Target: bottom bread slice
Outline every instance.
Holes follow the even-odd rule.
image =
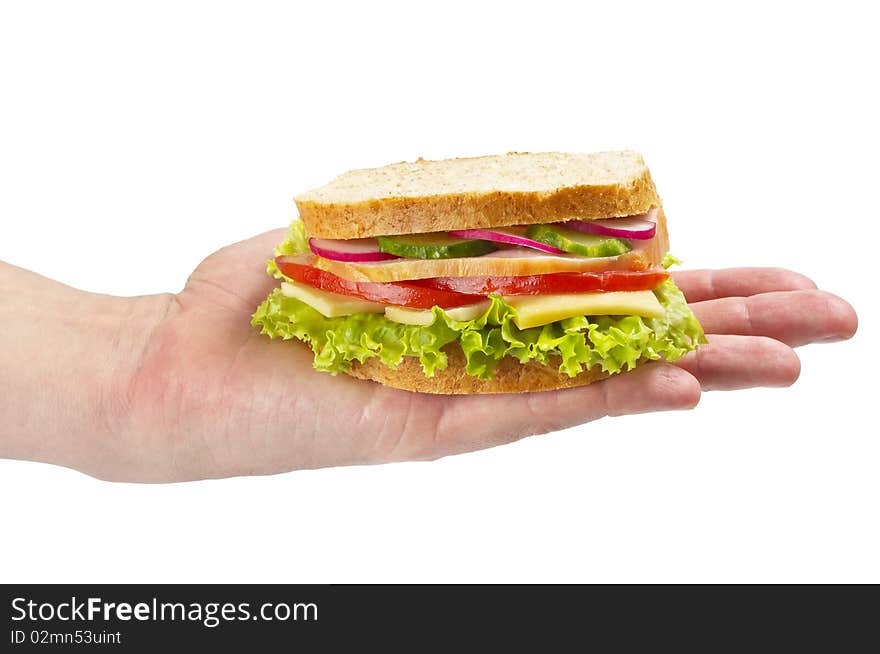
[[[354,362],[347,374],[357,378],[375,381],[394,388],[425,393],[446,394],[510,393],[553,390],[585,385],[609,376],[598,365],[573,377],[558,371],[560,360],[553,356],[548,366],[532,361],[522,365],[512,357],[503,357],[498,364],[492,379],[482,380],[467,374],[465,370],[466,360],[459,347],[455,345],[444,349],[448,357],[448,365],[446,369],[438,371],[430,378],[425,376],[416,357],[405,357],[402,363],[394,370],[382,364],[378,358],[371,358],[363,363]]]

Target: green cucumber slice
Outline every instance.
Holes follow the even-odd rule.
[[[555,225],[541,224],[535,224],[528,227],[526,231],[526,236],[531,239],[573,254],[585,257],[605,257],[618,256],[631,250],[631,246],[627,241],[618,238],[584,233]]]
[[[377,237],[379,248],[382,252],[408,258],[427,259],[440,259],[477,256],[489,253],[497,249],[495,245],[489,241],[458,238],[453,237],[444,232],[421,234]]]

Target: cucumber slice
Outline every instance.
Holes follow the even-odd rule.
[[[526,231],[526,236],[534,240],[570,253],[585,257],[604,257],[617,256],[632,250],[628,241],[617,238],[584,233],[555,225],[541,224],[535,224],[528,227]]]
[[[497,249],[491,241],[457,238],[453,237],[444,232],[421,234],[377,237],[379,248],[382,252],[408,258],[427,259],[440,259],[477,256],[491,252]]]

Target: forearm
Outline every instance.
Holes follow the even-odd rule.
[[[150,332],[161,318],[171,296],[124,298],[93,294],[73,289],[25,270],[0,262],[0,425],[0,457],[55,463],[94,473],[99,468],[102,457],[118,459],[119,452],[114,452],[117,424],[125,409],[126,387],[136,369]]]

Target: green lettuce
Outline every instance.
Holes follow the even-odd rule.
[[[309,251],[308,240],[305,230],[302,224],[299,220],[294,220],[289,227],[287,237],[282,243],[275,247],[274,252],[275,257],[282,256],[293,255]],[[271,276],[280,279],[284,278],[273,257],[267,263],[267,273]]]
[[[447,366],[446,346],[456,342],[466,357],[466,373],[482,379],[491,378],[501,357],[510,356],[522,363],[533,361],[558,366],[559,371],[571,377],[597,365],[606,373],[614,374],[634,368],[640,360],[666,359],[673,362],[706,341],[701,326],[687,305],[681,292],[670,278],[653,291],[666,311],[662,318],[645,318],[637,316],[579,316],[528,329],[518,329],[514,321],[517,312],[498,295],[490,295],[490,306],[483,315],[471,321],[456,321],[438,306],[433,308],[434,320],[427,326],[404,325],[388,320],[383,314],[359,314],[329,319],[302,301],[282,295],[280,288],[274,290],[253,315],[252,324],[272,338],[298,339],[310,345],[315,354],[314,368],[335,374],[349,368],[353,361],[363,362],[376,356],[383,364],[394,369],[407,357],[417,357],[426,376],[430,377]],[[295,254],[306,250],[306,239],[300,223],[295,221],[286,240],[276,250],[276,255]],[[267,272],[278,278],[284,277],[271,260]]]

